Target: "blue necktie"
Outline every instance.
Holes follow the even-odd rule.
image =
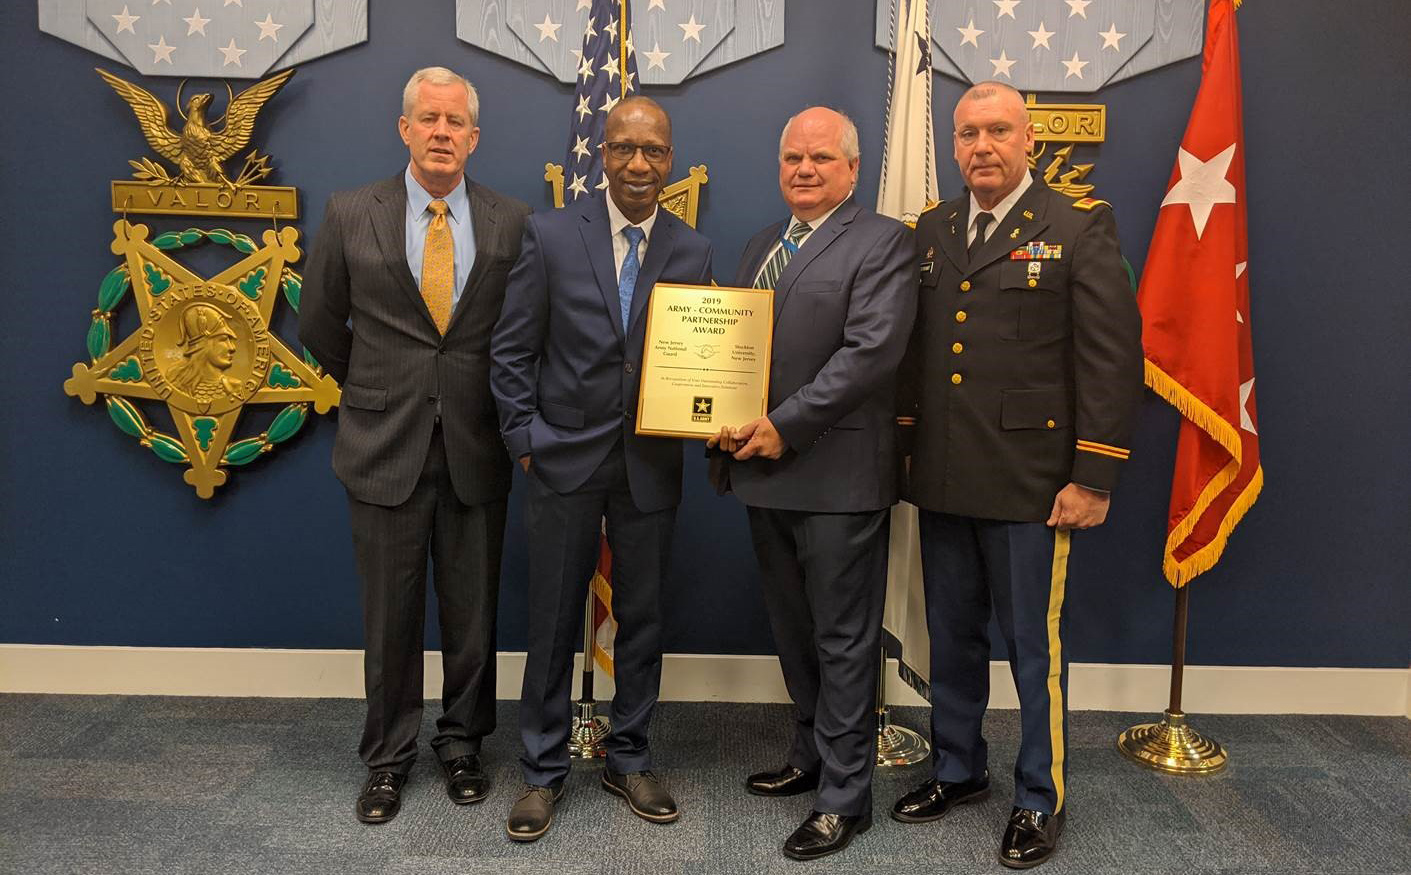
[[[619,296],[623,329],[627,332],[634,289],[640,270],[638,251],[639,246],[645,235],[640,227],[630,225],[623,228],[622,233],[628,241],[629,246],[621,268],[619,283]]]

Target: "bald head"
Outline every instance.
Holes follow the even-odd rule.
[[[659,196],[672,167],[672,137],[670,120],[666,112],[653,100],[643,97],[629,97],[619,101],[609,113],[605,123],[605,134],[602,149],[603,167],[611,199],[626,218],[635,225],[642,222],[656,210]]]
[[[666,144],[671,145],[671,122],[668,114],[656,101],[644,96],[629,96],[618,101],[609,112],[605,122],[605,137],[611,141],[615,130],[630,120],[637,120],[660,126],[662,135]]]
[[[845,114],[823,107],[812,107],[792,117],[786,125],[781,136],[779,155],[780,189],[795,218],[809,223],[830,211],[849,197],[856,183],[859,153],[856,127]]]
[[[962,95],[954,110],[954,156],[963,178],[982,209],[990,209],[1016,188],[1028,172],[1028,157],[1034,146],[1034,132],[1022,95],[1011,86],[1001,82],[986,81],[974,85]]]

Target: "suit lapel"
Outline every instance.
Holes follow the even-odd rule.
[[[785,223],[779,222],[752,238],[741,258],[736,278],[736,286],[741,287],[752,287],[767,256],[783,231]]]
[[[434,322],[408,265],[406,254],[405,233],[406,192],[403,177],[399,175],[384,183],[374,195],[375,206],[370,217],[377,243],[389,270],[393,273],[397,285],[410,299],[432,329],[436,331]]]
[[[1001,258],[1006,258],[1014,249],[1031,241],[1049,225],[1044,214],[1047,198],[1043,197],[1046,187],[1042,182],[1035,180],[1009,211],[977,253],[973,263],[968,264],[963,275],[969,277]]]
[[[777,321],[783,305],[800,273],[838,237],[844,232],[860,210],[855,201],[850,199],[843,204],[824,222],[823,226],[812,232],[799,250],[789,261],[776,285],[774,299],[774,314]]]
[[[967,263],[965,233],[968,226],[968,212],[969,200],[967,196],[958,202],[942,206],[942,223],[939,235],[941,248],[950,262],[961,272],[965,271]]]
[[[675,241],[675,227],[666,209],[659,207],[651,237],[648,242],[646,254],[635,285],[630,309],[628,331],[629,337],[646,308],[652,289],[659,279],[670,259]]]
[[[580,224],[580,233],[605,306],[610,316],[609,320],[619,340],[624,339],[615,263],[612,245],[610,225],[605,200],[606,194],[594,198],[583,212]]]
[[[469,308],[469,303],[478,290],[485,273],[485,267],[496,248],[493,244],[496,232],[496,205],[480,191],[479,187],[467,178],[466,182],[476,254],[475,259],[450,321],[447,333],[453,328],[463,312]]]

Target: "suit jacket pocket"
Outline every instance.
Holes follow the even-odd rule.
[[[862,408],[858,408],[845,415],[832,425],[831,428],[852,430],[865,428],[868,424],[868,418],[865,412]]]
[[[368,387],[352,383],[345,383],[341,388],[341,397],[340,404],[344,406],[372,411],[384,411],[386,407],[386,398],[387,390],[383,388]]]
[[[1006,430],[1029,429],[1055,429],[1068,427],[1071,423],[1073,402],[1067,389],[1063,387],[1028,389],[1009,389],[1001,391],[1001,427]]]
[[[584,412],[580,409],[549,401],[541,400],[537,406],[542,419],[549,424],[561,427],[579,429],[583,428],[585,421]]]
[[[817,294],[838,293],[842,288],[841,283],[837,281],[811,281],[807,282],[798,282],[793,288],[800,293]]]

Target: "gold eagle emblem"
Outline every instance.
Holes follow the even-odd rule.
[[[176,165],[180,174],[173,178],[150,160],[130,162],[138,172],[138,177],[159,184],[215,184],[232,190],[266,176],[270,171],[267,159],[252,152],[238,178],[232,181],[224,171],[223,164],[250,143],[257,113],[288,81],[296,70],[289,69],[261,81],[231,98],[222,117],[208,121],[207,112],[213,98],[208,92],[192,95],[183,111],[177,109],[185,122],[179,132],[169,127],[167,106],[148,90],[95,67],[98,73],[130,106],[148,143],[157,154]]]

